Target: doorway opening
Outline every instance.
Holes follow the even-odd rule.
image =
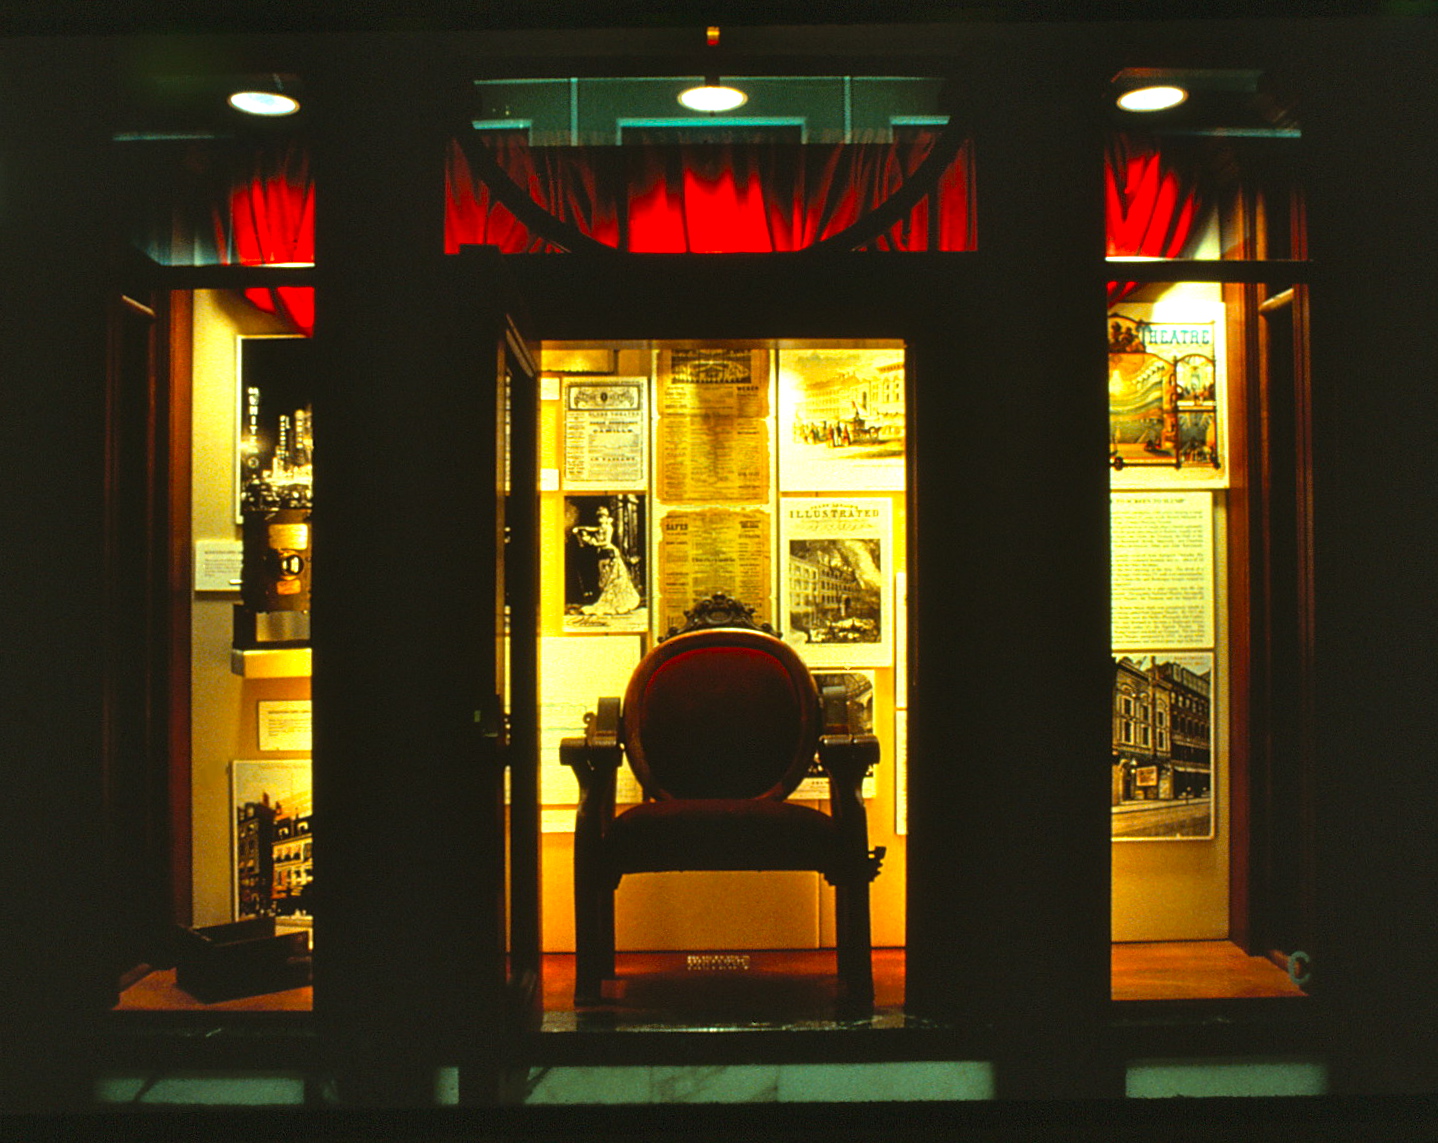
[[[574,853],[579,784],[560,759],[560,740],[580,734],[602,698],[623,696],[635,666],[705,598],[721,593],[744,604],[796,651],[827,696],[841,695],[851,723],[879,739],[879,761],[863,779],[868,845],[885,850],[881,870],[870,886],[875,1005],[871,1021],[902,1021],[905,927],[905,774],[907,699],[906,547],[908,476],[905,349],[901,340],[713,340],[544,341],[539,347],[539,808],[542,881],[538,922],[543,957],[544,1029],[671,1027],[790,1027],[839,1020],[835,893],[819,873],[797,870],[641,873],[623,877],[615,899],[616,974],[595,1003],[574,1004]],[[828,813],[828,781],[817,765],[786,800]],[[622,763],[614,800],[620,813],[646,797],[632,769]]]

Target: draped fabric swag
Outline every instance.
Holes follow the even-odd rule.
[[[1162,154],[1154,141],[1122,132],[1109,137],[1105,166],[1106,253],[1110,256],[1140,256],[1169,259],[1181,256],[1200,218],[1202,205],[1197,183],[1196,164],[1181,160],[1170,146]],[[1110,305],[1131,293],[1139,284],[1132,282],[1109,282],[1108,294]]]
[[[635,147],[531,147],[519,139],[498,137],[449,145],[445,166],[445,249],[452,254],[465,244],[492,244],[507,253],[554,251],[561,248],[519,220],[475,173],[468,147],[489,146],[499,165],[543,211],[606,247],[644,253],[773,252],[801,250],[842,230],[887,199],[924,162],[935,136],[899,143],[835,145],[718,144]],[[1134,135],[1114,135],[1108,143],[1105,173],[1107,253],[1178,258],[1193,235],[1202,207],[1195,164]],[[307,150],[293,142],[282,150],[260,152],[211,214],[220,261],[243,265],[313,263],[315,191]],[[972,194],[973,150],[967,142],[928,196],[865,248],[888,251],[975,249],[976,243]],[[247,299],[308,335],[314,328],[314,291],[300,286],[246,289]],[[1135,283],[1114,282],[1108,290],[1111,303],[1133,291]]]
[[[227,203],[214,211],[215,238],[222,262],[243,265],[305,264],[314,262],[314,187],[307,148],[293,143],[280,152],[257,153],[250,173],[232,187]],[[244,291],[245,297],[262,310],[279,316],[304,335],[312,335],[314,323],[314,295],[312,287],[255,287]]]
[[[446,250],[473,243],[497,245],[507,253],[550,251],[558,247],[517,220],[476,173],[468,147],[488,146],[502,170],[548,213],[607,246],[638,253],[711,253],[796,251],[839,232],[885,200],[915,172],[933,146],[936,134],[901,143],[832,145],[758,144],[683,144],[637,147],[530,147],[524,140],[497,135],[450,145],[447,169]],[[868,247],[880,250],[964,250],[973,248],[969,148],[967,144],[931,194]]]

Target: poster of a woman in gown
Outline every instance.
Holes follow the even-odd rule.
[[[565,500],[565,629],[572,631],[645,631],[649,625],[645,584],[646,523],[644,497],[637,494],[569,496]]]

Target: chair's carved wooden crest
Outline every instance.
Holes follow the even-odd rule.
[[[722,592],[717,592],[710,596],[699,600],[693,608],[684,612],[686,622],[683,627],[671,627],[659,641],[662,642],[679,634],[719,627],[753,629],[776,637],[780,634],[770,624],[757,622],[754,617],[754,609]]]

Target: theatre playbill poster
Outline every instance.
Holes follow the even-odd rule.
[[[231,816],[235,918],[269,916],[298,923],[308,923],[312,914],[311,763],[309,759],[284,760],[236,760],[231,763]]]
[[[666,503],[767,502],[769,497],[771,463],[768,352],[762,350],[715,348],[665,350],[660,353],[657,378],[658,427],[656,436],[657,496]]]
[[[659,412],[661,416],[712,416],[765,419],[769,412],[769,381],[768,350],[756,349],[710,348],[667,349],[660,352],[657,372]]]
[[[769,498],[770,436],[768,420],[754,418],[673,416],[661,418],[658,427],[658,493],[665,503],[707,502],[764,502]]]
[[[659,632],[684,626],[686,613],[701,599],[720,591],[754,609],[756,621],[771,622],[772,569],[771,552],[772,515],[764,508],[707,507],[698,509],[671,509],[663,515],[658,538]]]
[[[648,432],[645,378],[624,378],[611,380],[566,379],[563,386],[563,486],[569,490],[595,490],[644,489],[647,481],[646,462]]]
[[[838,491],[900,491],[904,490],[906,422],[904,353],[901,347],[883,348],[780,350],[778,357],[779,457],[783,491],[833,492]]]
[[[1227,483],[1229,467],[1223,304],[1218,302],[1182,301],[1147,304],[1119,304],[1108,314],[1111,485],[1115,488],[1154,487],[1224,487]]]
[[[891,502],[886,498],[837,499],[792,497],[781,500],[780,546],[784,561],[781,608],[785,639],[796,647],[811,667],[890,667],[894,649],[892,519]]]

